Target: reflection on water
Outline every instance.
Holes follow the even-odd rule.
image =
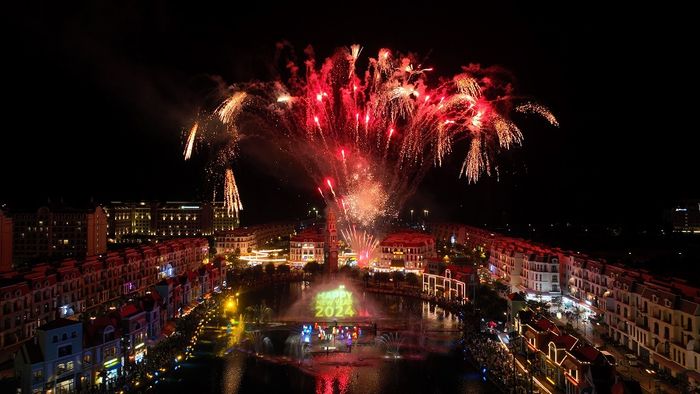
[[[230,393],[266,393],[283,392],[329,394],[334,393],[486,393],[493,391],[493,387],[482,381],[480,375],[462,361],[461,355],[452,347],[461,334],[458,318],[441,309],[420,300],[384,295],[362,294],[357,298],[371,302],[379,313],[372,320],[377,323],[378,337],[388,332],[401,338],[400,358],[388,358],[372,338],[365,346],[359,344],[350,353],[336,354],[314,354],[312,359],[298,366],[288,359],[283,362],[276,356],[263,359],[235,351],[224,357],[214,357],[218,349],[207,349],[211,353],[199,352],[199,356],[184,363],[182,367],[153,388],[159,392]],[[282,316],[286,310],[302,293],[297,285],[282,289],[247,295],[243,302],[253,305],[263,301],[272,308],[276,316]],[[202,335],[216,343],[221,333],[213,330]],[[284,352],[274,349],[277,354]]]

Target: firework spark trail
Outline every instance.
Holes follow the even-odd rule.
[[[346,229],[341,229],[341,233],[343,237],[352,250],[357,254],[358,262],[359,266],[363,268],[368,266],[370,261],[376,257],[379,244],[379,240],[377,239],[371,234],[365,231],[358,231],[353,224]]]
[[[235,126],[235,119],[242,110],[242,106],[247,96],[247,92],[236,92],[225,100],[215,111],[221,122],[228,125]]]
[[[191,157],[192,152],[195,140],[198,127],[198,122],[195,122],[190,131],[187,140],[185,149],[183,155],[184,153],[184,159],[188,161]]]
[[[516,112],[527,113],[532,113],[537,114],[541,116],[547,120],[551,125],[558,127],[559,124],[555,116],[551,113],[549,109],[539,104],[533,103],[526,103],[515,108]]]
[[[496,72],[474,66],[465,67],[456,75],[431,84],[429,78],[431,68],[422,68],[414,57],[381,49],[376,58],[370,58],[366,72],[355,68],[362,49],[358,44],[338,51],[321,63],[310,57],[304,63],[304,73],[292,60],[286,65],[291,74],[287,81],[241,83],[231,86],[229,96],[213,111],[215,116],[200,121],[198,132],[206,142],[222,137],[209,132],[222,124],[226,127],[228,140],[217,164],[226,169],[226,185],[235,185],[229,163],[236,151],[240,130],[275,144],[299,161],[319,187],[318,191],[327,204],[342,207],[340,219],[347,224],[354,224],[369,230],[387,218],[396,217],[403,203],[408,199],[431,166],[441,166],[450,155],[467,146],[461,171],[469,183],[476,182],[482,175],[491,173],[494,153],[522,145],[523,133],[508,116],[509,110],[540,115],[556,126],[558,122],[547,108],[533,103],[522,104],[512,95],[510,83],[500,81]],[[239,207],[240,199],[236,196],[229,205]],[[226,187],[232,194],[236,187]]]
[[[229,214],[235,212],[237,216],[239,211],[244,209],[239,195],[238,189],[233,172],[231,168],[227,168],[225,175],[224,198],[224,203],[226,207]]]

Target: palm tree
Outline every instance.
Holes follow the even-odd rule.
[[[264,323],[268,322],[272,314],[272,309],[266,306],[264,302],[256,306],[250,306],[246,308],[246,315],[251,319],[255,321],[255,323]]]

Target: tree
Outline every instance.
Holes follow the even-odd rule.
[[[391,275],[391,279],[392,278],[394,282],[394,286],[397,287],[399,286],[399,282],[403,281],[404,279],[404,273],[400,271],[393,271]]]
[[[305,264],[303,268],[304,272],[308,273],[313,275],[320,271],[321,268],[319,263],[315,261],[310,261]]]
[[[485,285],[481,285],[477,287],[476,305],[487,319],[497,321],[503,321],[505,318],[507,310],[507,301],[499,296],[490,286]]]
[[[263,273],[263,269],[262,265],[256,265],[252,267],[251,266],[250,271],[251,273],[254,279],[255,279],[259,278],[262,274]]]
[[[509,286],[497,280],[498,281],[494,281],[494,287],[497,292],[502,293],[507,292],[505,291],[509,290]]]
[[[406,282],[411,286],[415,286],[419,284],[419,276],[414,273],[410,273],[406,274]]]
[[[349,278],[357,278],[359,275],[359,271],[357,268],[349,266],[350,265],[344,265],[344,266],[340,268],[339,272],[343,275]]]
[[[265,272],[270,276],[272,276],[275,272],[275,267],[274,263],[271,262],[265,265]]]
[[[289,265],[287,264],[283,264],[277,267],[277,271],[282,274],[286,274],[290,273],[291,269]]]
[[[376,272],[374,275],[375,283],[380,283],[387,282],[389,278],[389,274],[385,272]]]

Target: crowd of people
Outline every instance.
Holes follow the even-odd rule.
[[[501,342],[490,339],[484,333],[473,333],[465,338],[463,344],[466,356],[470,358],[473,363],[481,369],[482,375],[503,388],[509,386],[509,378],[512,378],[515,372],[514,360],[512,354],[503,346]]]

